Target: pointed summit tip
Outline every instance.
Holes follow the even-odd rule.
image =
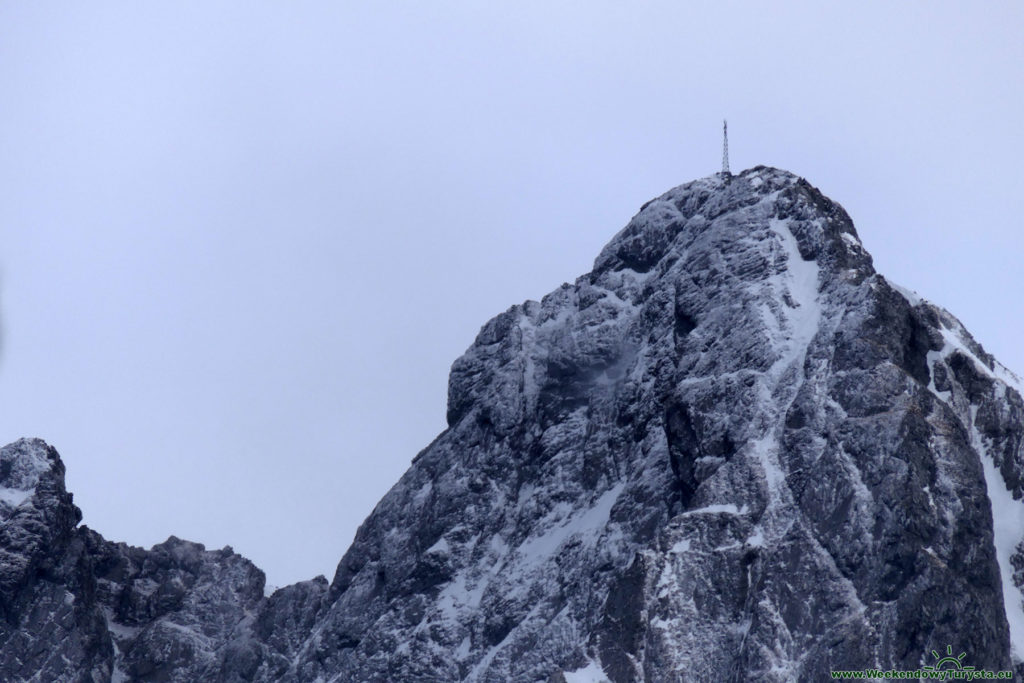
[[[722,167],[722,174],[725,179],[731,178],[731,174],[729,166],[728,147],[727,120],[723,119],[723,144]]]

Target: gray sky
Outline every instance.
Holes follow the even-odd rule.
[[[764,163],[800,173],[848,209],[880,272],[951,310],[1008,367],[1024,373],[1022,105],[1024,96],[1024,4],[1017,2],[726,3],[722,2],[546,2],[528,2],[351,2],[3,3],[0,7],[0,287],[3,348],[0,358],[0,442],[40,435],[59,448],[85,522],[109,538],[147,547],[171,534],[244,553],[277,585],[332,572],[358,525],[418,452],[444,427],[447,372],[487,318],[588,271],[597,252],[648,198],[719,168],[721,118],[729,117],[733,170]]]

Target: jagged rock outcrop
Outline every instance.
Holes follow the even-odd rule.
[[[683,185],[648,203],[599,255],[592,272],[536,301],[513,307],[486,324],[469,350],[451,367],[447,429],[424,450],[366,520],[330,583],[321,578],[263,595],[263,573],[229,550],[213,551],[174,538],[148,551],[109,542],[76,524],[80,518],[63,486],[63,465],[43,442],[23,441],[3,449],[0,473],[0,592],[5,620],[0,633],[0,671],[13,680],[428,681],[807,681],[827,679],[831,669],[917,669],[951,644],[982,669],[1018,668],[1024,655],[1024,501],[1024,409],[1019,381],[988,355],[951,315],[877,275],[846,212],[799,177],[762,166],[730,178],[717,176]]]

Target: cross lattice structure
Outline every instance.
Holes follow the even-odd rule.
[[[727,121],[723,119],[723,145],[722,168],[723,175],[727,177],[731,176],[729,165],[728,144],[727,125]]]

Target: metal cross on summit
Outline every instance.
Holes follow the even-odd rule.
[[[728,152],[727,121],[723,119],[723,145],[722,168],[722,174],[727,178],[731,176],[729,165]]]

